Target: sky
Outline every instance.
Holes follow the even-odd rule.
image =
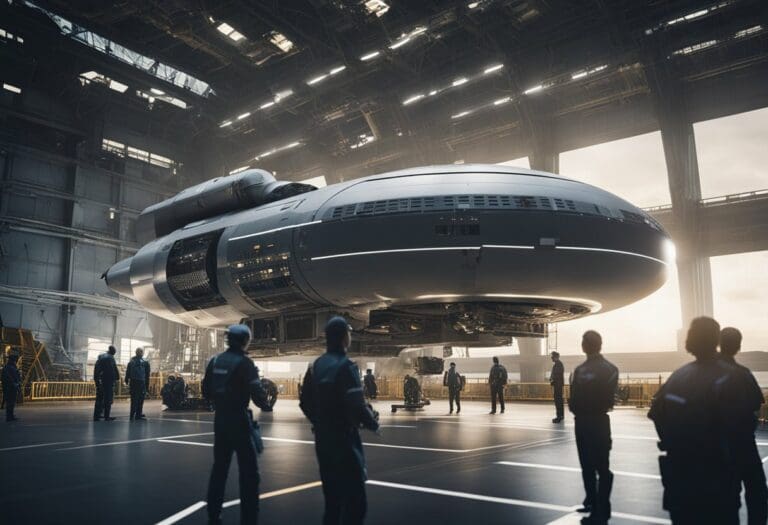
[[[695,124],[694,129],[703,198],[749,191],[768,189],[768,108]],[[583,181],[610,191],[640,207],[647,207],[671,203],[660,132],[655,132],[560,154],[560,173],[567,177]],[[560,324],[557,328],[557,348],[562,353],[578,353],[581,335],[586,329],[596,329],[603,335],[604,349],[609,352],[676,350],[681,322],[680,304],[676,269],[671,266],[666,284],[653,294],[633,304],[614,311]],[[754,252],[711,258],[715,318],[723,325],[737,326],[744,335],[743,350],[768,350],[768,308],[765,304],[768,293],[768,252]],[[528,158],[510,160],[504,164],[528,167]]]

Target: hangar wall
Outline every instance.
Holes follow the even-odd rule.
[[[195,172],[184,168],[185,149],[158,134],[157,125],[115,105],[104,111],[90,111],[86,119],[76,112],[84,110],[31,89],[17,95],[3,91],[0,95],[0,129],[0,173],[3,191],[0,201],[0,317],[4,326],[30,328],[37,339],[45,342],[53,362],[80,367],[88,378],[94,358],[111,343],[118,347],[118,363],[126,364],[136,346],[152,346],[158,358],[171,359],[167,353],[188,338],[188,328],[165,326],[172,323],[157,319],[153,320],[134,303],[119,298],[100,277],[107,267],[136,252],[135,220],[142,209],[165,198],[196,177]],[[102,143],[105,138],[128,147],[173,159],[174,163],[166,167],[131,157],[128,151],[106,151]]]

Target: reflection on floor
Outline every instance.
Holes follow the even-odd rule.
[[[369,524],[413,523],[419,517],[422,523],[457,524],[563,524],[578,523],[579,516],[573,512],[583,497],[571,419],[560,425],[550,423],[553,408],[543,404],[508,404],[505,415],[489,415],[485,403],[464,402],[461,415],[447,415],[447,407],[440,400],[422,412],[389,414],[387,402],[378,402],[384,428],[382,436],[364,434],[369,471]],[[195,412],[161,412],[158,402],[146,403],[147,421],[128,422],[126,404],[116,403],[112,413],[119,418],[113,422],[90,422],[90,403],[26,404],[18,409],[21,422],[0,425],[0,522],[17,524],[74,523],[205,523],[204,497],[212,458],[212,413]],[[323,504],[310,427],[296,406],[296,400],[280,400],[274,413],[260,416],[267,447],[261,458],[262,523],[319,523]],[[612,413],[613,438],[612,467],[616,475],[613,497],[614,523],[669,523],[661,507],[662,487],[658,478],[656,437],[643,409],[620,408]],[[237,466],[234,461],[226,495],[225,522],[238,522]],[[768,432],[759,432],[762,452],[768,456]]]

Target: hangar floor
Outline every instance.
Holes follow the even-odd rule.
[[[382,413],[383,435],[364,434],[370,475],[368,524],[420,523],[461,524],[571,524],[579,521],[573,510],[584,498],[570,419],[563,425],[551,425],[552,407],[538,404],[508,404],[506,415],[488,415],[487,403],[465,402],[461,416],[447,416],[446,402],[440,400],[423,412],[389,414],[389,402],[379,401],[377,408]],[[205,523],[204,498],[212,455],[212,413],[161,412],[158,402],[148,402],[144,409],[150,420],[132,423],[127,420],[127,403],[118,403],[113,407],[114,422],[90,422],[91,403],[27,404],[18,410],[21,422],[0,425],[0,523]],[[319,523],[323,502],[309,428],[293,400],[280,400],[274,413],[260,417],[268,449],[260,458],[262,478],[262,523]],[[653,428],[642,409],[621,409],[612,414],[613,437],[612,467],[616,475],[613,497],[614,523],[669,523],[660,505],[662,491],[656,464],[657,451]],[[236,465],[233,461],[226,496],[225,522],[238,523]],[[768,432],[760,431],[757,439],[768,456]]]

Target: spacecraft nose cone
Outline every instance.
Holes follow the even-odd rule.
[[[126,297],[133,298],[133,291],[130,278],[130,270],[132,258],[127,258],[111,266],[105,273],[103,277],[105,278],[107,286],[112,290]]]

